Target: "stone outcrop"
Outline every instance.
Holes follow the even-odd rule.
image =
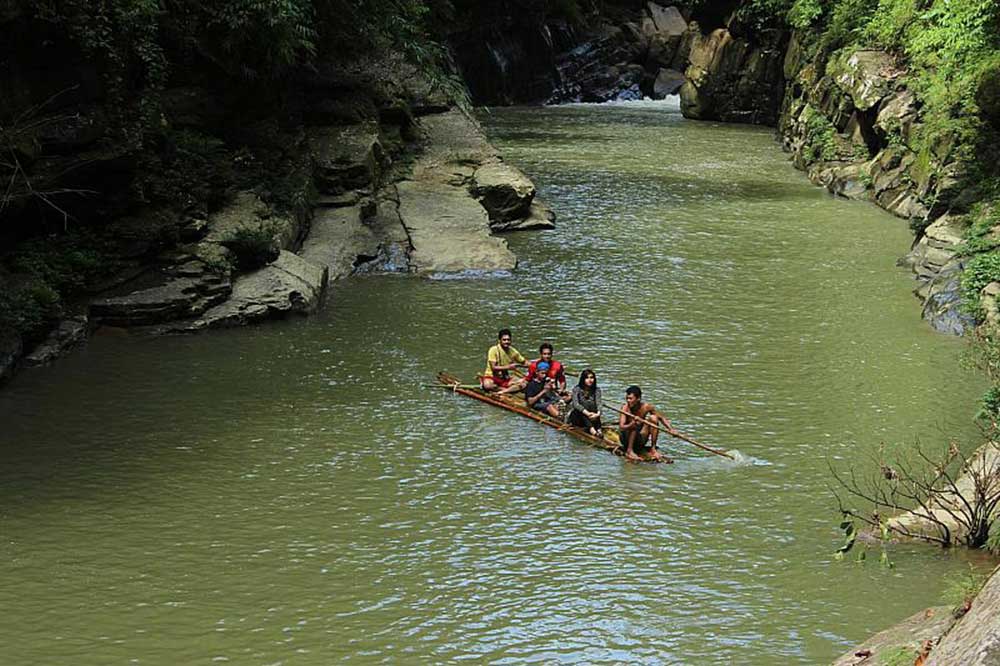
[[[688,50],[688,64],[685,74],[687,81],[680,87],[681,109],[686,118],[766,124],[774,124],[777,120],[782,88],[784,83],[783,64],[785,52],[783,34],[779,33],[755,41],[733,34],[730,25],[710,30],[707,34],[702,34],[700,27],[693,22]]]
[[[902,656],[907,664],[918,663],[927,666],[994,666],[1000,662],[1000,571],[996,569],[967,608],[954,609],[945,605],[928,608],[877,634],[836,660],[832,666],[857,666],[886,663]]]
[[[969,610],[945,635],[940,642],[931,652],[924,666],[994,666],[1000,662],[1000,577],[996,570],[973,601]]]
[[[612,100],[632,100],[647,97],[659,99],[676,93],[684,82],[683,70],[687,67],[688,52],[696,27],[690,26],[684,13],[676,7],[647,1],[639,13],[620,23],[599,21],[575,47],[560,54],[556,60],[557,82],[548,102],[602,102]]]
[[[243,325],[267,319],[282,318],[290,314],[308,314],[314,312],[322,302],[327,282],[327,271],[289,251],[282,250],[274,262],[257,270],[238,276],[233,283],[230,297],[220,304],[208,309],[195,319],[173,324],[162,330],[183,331]]]
[[[383,147],[378,122],[366,121],[355,125],[314,128],[310,134],[310,145],[316,165],[316,185],[322,192],[336,194],[355,189],[362,189],[380,181],[384,169],[387,165],[387,157]]]
[[[489,271],[514,269],[517,260],[503,239],[490,235],[489,219],[484,208],[463,189],[435,181],[405,181],[399,184],[400,214],[412,239],[413,249],[410,259],[413,271],[422,274],[476,270]]]
[[[907,655],[906,664],[915,663],[918,654],[924,653],[927,640],[933,646],[956,622],[951,608],[944,606],[936,606],[920,611],[896,625],[876,634],[862,644],[843,655],[833,662],[833,666],[856,666],[886,663],[887,658],[898,655],[904,650]]]
[[[784,148],[792,154],[793,164],[805,171],[813,182],[840,196],[873,202],[894,215],[908,220],[919,233],[913,249],[900,263],[911,267],[920,283],[914,292],[923,302],[923,316],[939,331],[961,335],[974,323],[961,309],[959,283],[964,261],[956,255],[966,226],[960,210],[950,211],[963,188],[961,168],[949,161],[948,150],[920,157],[910,143],[920,117],[915,93],[905,87],[905,71],[894,56],[879,50],[859,49],[843,54],[826,63],[806,62],[798,35],[792,35],[784,60],[784,75],[788,78],[779,124]]]
[[[122,295],[95,300],[91,303],[90,316],[99,324],[117,326],[148,326],[199,315],[212,306],[226,299],[230,295],[231,285],[228,278],[209,273],[196,277],[168,277],[161,283]]]
[[[24,364],[29,367],[49,364],[86,340],[89,333],[90,321],[86,314],[69,317],[62,320],[43,342],[36,346],[24,359]]]
[[[527,217],[535,194],[534,184],[519,170],[505,163],[497,161],[491,161],[476,169],[473,178],[472,194],[477,197],[479,201],[486,210],[492,223],[503,224]]]

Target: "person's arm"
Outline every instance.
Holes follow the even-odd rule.
[[[578,386],[573,388],[571,396],[571,408],[582,413],[586,413],[586,410],[583,406],[579,399],[582,392],[582,389]]]
[[[624,413],[619,415],[619,428],[622,430],[627,431],[635,428],[636,422],[631,416]],[[623,404],[621,408],[623,412],[627,412],[627,404]]]
[[[595,388],[594,394],[594,398],[596,410],[596,418],[600,417],[602,409],[602,397],[600,388]]]
[[[494,346],[489,349],[487,359],[491,374],[504,370],[500,365],[500,352],[498,346]]]

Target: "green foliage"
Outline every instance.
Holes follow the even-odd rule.
[[[235,178],[231,156],[222,141],[216,137],[192,130],[182,130],[163,134],[159,151],[146,151],[140,155],[138,174],[132,185],[135,200],[156,206],[170,208],[180,213],[194,213],[202,215],[218,208],[231,197]]]
[[[809,161],[829,161],[837,159],[838,153],[836,138],[836,129],[822,113],[808,107],[809,112],[806,123],[805,140],[806,145],[804,153]]]
[[[914,20],[917,14],[916,0],[878,0],[877,10],[868,22],[863,34],[864,38],[875,44],[891,50],[900,50],[913,26]]]
[[[823,14],[823,7],[819,0],[796,0],[788,12],[787,18],[790,25],[798,29],[806,29],[817,19]]]
[[[963,307],[967,312],[978,315],[980,311],[979,293],[989,282],[1000,281],[1000,253],[989,252],[973,256],[966,264],[960,282]]]
[[[254,270],[275,260],[280,252],[275,240],[275,230],[272,224],[263,222],[257,226],[242,226],[235,230],[219,243],[233,252],[236,268],[242,271]]]
[[[118,263],[110,257],[104,244],[96,236],[74,232],[62,237],[34,239],[21,245],[16,253],[5,257],[0,263],[0,330],[11,330],[30,340],[38,339],[60,314],[67,299],[118,268]]]
[[[55,319],[60,312],[58,294],[46,285],[39,283],[30,283],[11,287],[5,287],[0,293],[0,330],[12,331],[28,339],[39,338],[49,323]]]
[[[1000,205],[991,205],[981,201],[973,207],[967,218],[969,225],[966,230],[964,242],[960,250],[962,254],[971,255],[993,250],[1000,246],[1000,230],[994,231],[994,227],[1000,227]]]
[[[741,4],[738,10],[738,17],[742,22],[753,26],[759,30],[779,26],[783,23],[787,14],[796,0],[750,0]]]

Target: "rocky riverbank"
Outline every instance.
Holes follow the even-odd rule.
[[[5,333],[0,344],[0,380],[10,377],[17,368],[49,363],[85,340],[97,327],[117,327],[143,333],[172,333],[248,324],[267,319],[312,313],[325,301],[330,285],[347,276],[395,273],[423,276],[445,273],[511,271],[518,262],[499,232],[554,227],[555,214],[535,198],[535,186],[522,172],[505,162],[485,138],[477,122],[401,62],[362,62],[355,71],[334,73],[312,80],[301,110],[302,122],[283,129],[277,139],[288,146],[277,160],[272,152],[247,148],[219,152],[218,165],[251,164],[253,174],[229,181],[230,191],[208,191],[205,200],[218,199],[212,206],[193,199],[175,216],[176,236],[158,241],[144,225],[150,214],[161,214],[165,207],[131,218],[125,215],[130,243],[116,243],[105,260],[119,268],[60,309],[62,314],[43,339],[25,339],[15,331]],[[214,129],[202,108],[216,103],[208,90],[167,91],[167,98],[185,100],[164,118],[173,129],[212,143]],[[5,256],[8,265],[23,265],[16,247]],[[16,274],[0,275],[12,284],[23,278]],[[144,178],[141,170],[129,177]]]

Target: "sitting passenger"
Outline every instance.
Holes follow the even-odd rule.
[[[533,409],[545,413],[554,418],[559,418],[560,415],[558,405],[560,398],[555,388],[556,384],[554,379],[547,376],[550,366],[547,362],[541,361],[536,364],[534,373],[530,378],[524,389],[526,402]]]
[[[588,368],[580,373],[578,385],[573,388],[571,403],[572,409],[567,416],[567,420],[571,425],[585,429],[592,435],[596,437],[602,437],[602,425],[601,420],[602,398],[601,389],[598,387],[594,371]]]

